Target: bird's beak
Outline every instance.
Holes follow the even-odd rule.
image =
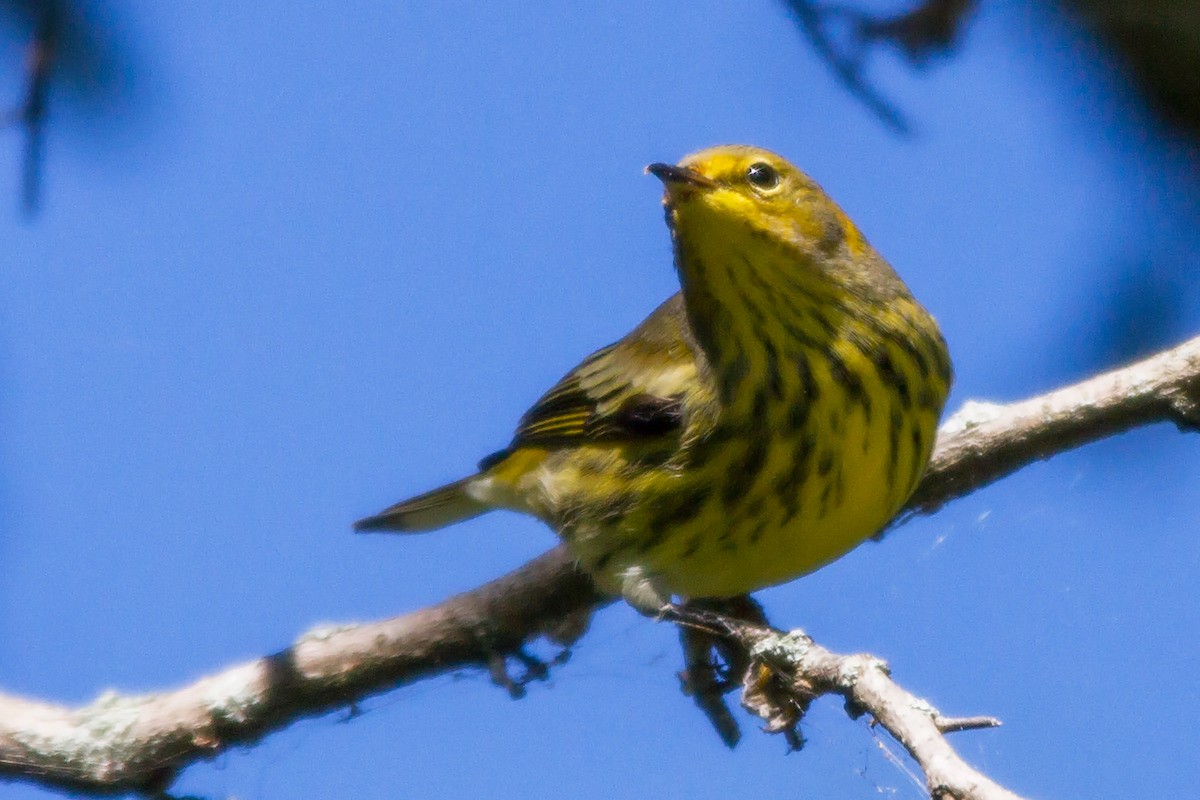
[[[703,189],[711,189],[717,185],[713,180],[692,169],[663,163],[654,163],[646,166],[645,171],[657,177],[669,188],[673,185],[680,185]]]

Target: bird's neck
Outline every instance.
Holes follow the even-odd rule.
[[[728,239],[695,243],[676,241],[676,257],[688,320],[699,347],[703,350],[717,393],[726,405],[740,394],[744,381],[751,381],[782,397],[782,383],[795,378],[797,360],[805,357],[805,351],[822,352],[845,333],[845,322],[837,304],[831,301],[831,289],[801,274],[794,274],[784,286],[775,277],[786,266],[769,263],[769,259],[796,259],[795,253],[775,253],[761,241],[752,247]],[[768,263],[754,263],[759,258]]]

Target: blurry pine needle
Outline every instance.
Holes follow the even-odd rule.
[[[50,95],[53,91],[55,114],[60,107],[83,113],[90,139],[102,137],[107,120],[119,120],[124,126],[133,121],[135,106],[129,103],[143,68],[138,64],[132,43],[124,39],[104,0],[0,0],[0,23],[25,49],[18,97],[0,100],[0,127],[15,127],[21,131],[22,149],[19,204],[25,218],[36,216],[44,195],[45,144],[50,112]]]
[[[973,0],[925,0],[909,11],[890,16],[873,15],[848,6],[819,4],[808,0],[783,0],[799,28],[819,55],[850,94],[860,101],[882,122],[896,133],[907,134],[912,131],[902,112],[871,84],[865,75],[867,57],[875,45],[888,44],[897,48],[913,66],[924,66],[935,56],[949,51],[957,41],[966,18],[973,6]]]
[[[48,3],[44,8],[37,25],[34,38],[30,45],[27,60],[27,81],[24,101],[14,115],[23,126],[25,136],[21,186],[21,206],[27,219],[36,215],[40,202],[42,165],[44,154],[44,126],[46,118],[49,77],[54,57],[58,31],[58,16],[54,4]]]
[[[3,115],[4,126],[14,125],[23,127],[23,154],[20,187],[20,201],[23,214],[27,217],[35,216],[39,205],[44,141],[44,127],[46,119],[49,82],[59,30],[59,17],[57,5],[49,2],[26,8],[27,13],[36,15],[24,64],[25,75],[23,96],[17,106]]]
[[[1094,33],[1115,59],[1115,66],[1122,77],[1134,87],[1157,117],[1168,126],[1188,138],[1193,149],[1200,149],[1200,3],[1183,0],[1058,0],[1057,4],[1065,13],[1069,21]]]

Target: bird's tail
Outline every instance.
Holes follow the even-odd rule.
[[[476,499],[469,494],[468,487],[478,476],[473,475],[393,505],[376,515],[361,519],[354,523],[354,530],[360,532],[383,531],[408,532],[421,532],[439,528],[474,517],[491,510],[492,506]]]

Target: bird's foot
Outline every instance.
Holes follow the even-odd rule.
[[[749,686],[752,664],[749,654],[736,640],[736,631],[741,625],[764,626],[768,624],[762,607],[748,595],[731,598],[690,600],[681,606],[671,606],[670,618],[677,623],[686,666],[679,674],[682,690],[691,697],[708,719],[724,743],[732,749],[740,739],[739,725],[724,700],[724,695],[739,688]]]
[[[626,602],[641,614],[660,620],[667,619],[674,607],[671,594],[658,577],[647,573],[640,567],[634,566],[628,568],[621,573],[620,580],[621,593]]]

